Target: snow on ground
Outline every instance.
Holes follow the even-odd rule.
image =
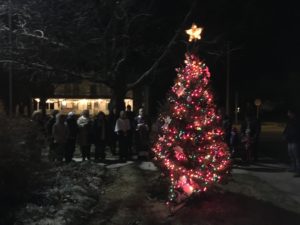
[[[233,177],[242,179],[250,176],[260,180],[260,186],[250,186],[247,180],[243,181],[244,184],[248,184],[243,191],[242,188],[241,190],[244,194],[250,196],[254,196],[258,199],[267,200],[265,201],[271,202],[279,207],[298,213],[300,213],[300,179],[293,177],[293,173],[288,172],[288,166],[284,164],[280,163],[266,163],[262,162],[244,166],[234,166],[233,172]],[[234,187],[233,182],[228,186]],[[242,185],[240,183],[239,187],[234,188],[241,188]],[[271,159],[261,159],[266,161]],[[272,187],[273,191],[269,192]],[[244,191],[246,189],[248,191]]]
[[[143,162],[139,165],[139,169],[140,168],[144,170],[156,171],[159,169],[151,162],[145,161],[147,162]]]
[[[219,185],[202,194],[198,197],[191,199],[172,215],[165,203],[167,197],[168,187],[165,179],[161,178],[159,171],[152,162],[142,162],[112,163],[113,158],[103,163],[96,163],[92,161],[76,162],[66,165],[56,165],[49,173],[45,174],[45,186],[37,193],[36,199],[28,204],[18,213],[16,225],[65,225],[69,224],[76,225],[155,225],[264,225],[298,225],[300,220],[299,206],[284,189],[276,188],[272,182],[277,183],[280,175],[284,181],[289,182],[281,167],[263,164],[247,166],[236,166],[233,170],[232,176],[226,185]]]
[[[35,198],[22,209],[17,215],[17,224],[36,225],[54,225],[79,224],[88,215],[91,208],[97,204],[105,178],[105,168],[94,163],[86,162],[81,163],[71,163],[67,165],[57,165],[45,174],[41,174],[45,180],[45,186],[36,194]]]
[[[101,198],[101,204],[95,207],[94,213],[86,224],[91,225],[122,225],[126,224],[153,225],[240,225],[280,225],[284,224],[293,225],[298,225],[300,215],[277,206],[271,203],[272,196],[282,196],[282,198],[277,198],[278,203],[291,200],[284,195],[284,194],[262,180],[250,174],[234,174],[228,185],[220,185],[214,188],[210,188],[208,192],[202,194],[198,197],[189,200],[172,215],[165,203],[168,190],[165,180],[161,178],[158,171],[141,169],[154,165],[148,161],[141,163],[136,163],[114,169],[117,174],[116,179],[106,188],[106,192]]]

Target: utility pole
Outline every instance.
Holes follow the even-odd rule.
[[[12,29],[12,4],[11,0],[8,0],[9,6],[8,18],[9,34],[9,55],[10,59],[9,68],[9,117],[12,117],[13,115],[13,88],[12,81],[13,83],[12,65]]]
[[[235,124],[238,124],[238,120],[239,108],[239,103],[238,105],[239,100],[239,96],[237,90],[235,93],[235,111],[234,109],[235,115]]]
[[[226,113],[229,117],[230,115],[230,44],[228,40],[226,47]]]

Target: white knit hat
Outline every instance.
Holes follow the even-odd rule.
[[[75,113],[71,111],[71,112],[68,113],[69,118],[70,117],[75,115]]]

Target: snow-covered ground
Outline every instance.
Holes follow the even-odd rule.
[[[84,162],[82,163],[71,163],[67,165],[56,165],[49,171],[40,175],[45,179],[45,187],[42,187],[36,195],[32,202],[28,203],[17,215],[17,224],[40,225],[53,225],[76,224],[80,224],[89,213],[90,209],[97,204],[106,177],[106,172],[103,166],[88,162]]]
[[[219,185],[197,198],[191,199],[172,215],[165,203],[167,191],[165,180],[160,177],[160,172],[152,162],[142,162],[132,161],[125,163],[97,163],[90,161],[76,162],[66,165],[57,165],[44,175],[47,181],[44,187],[36,194],[37,198],[19,211],[17,224],[40,225],[62,225],[66,224],[103,225],[152,225],[156,224],[171,225],[270,225],[298,225],[300,220],[299,204],[287,190],[288,184],[281,187],[277,186],[280,182],[284,182],[297,185],[298,180],[288,181],[293,178],[280,166],[267,164],[247,166],[235,166],[231,177],[226,185]],[[290,187],[289,192],[294,193],[296,189]]]

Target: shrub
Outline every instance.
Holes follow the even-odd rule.
[[[43,135],[37,124],[29,119],[23,118],[18,118],[10,119],[0,114],[0,195],[0,224],[10,224],[13,220],[13,213],[16,208],[29,199],[32,191],[34,187],[38,182],[35,171],[41,168],[40,159],[41,161],[41,150],[44,144]]]

